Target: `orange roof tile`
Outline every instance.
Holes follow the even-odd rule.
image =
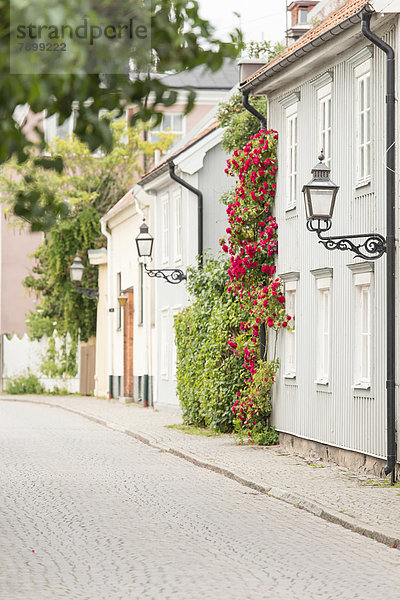
[[[242,85],[244,86],[252,81],[278,63],[293,54],[299,49],[305,46],[323,34],[329,31],[339,24],[360,12],[363,7],[369,4],[368,0],[347,0],[341,7],[329,15],[320,23],[315,27],[309,31],[277,57],[251,75]]]

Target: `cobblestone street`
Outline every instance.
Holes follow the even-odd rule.
[[[150,599],[161,600],[218,599],[353,600],[400,599],[400,552],[247,488],[218,474],[197,467],[170,454],[149,447],[125,435],[56,408],[15,402],[1,402],[0,407],[0,442],[2,461],[0,497],[0,598],[5,600],[86,599]]]

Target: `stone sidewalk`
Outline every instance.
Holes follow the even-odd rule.
[[[191,435],[168,426],[182,423],[178,410],[163,409],[159,411],[133,404],[122,404],[116,400],[108,400],[89,397],[69,396],[19,396],[1,395],[0,400],[42,403],[76,413],[109,428],[131,436],[142,442],[185,459],[200,467],[207,468],[239,482],[248,487],[261,491],[320,517],[377,540],[391,546],[400,547],[400,487],[391,487],[378,478],[361,476],[337,465],[306,460],[277,446],[267,448],[236,444],[233,435],[209,436]]]

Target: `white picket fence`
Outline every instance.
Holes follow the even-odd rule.
[[[8,380],[11,380],[20,375],[26,375],[29,371],[37,376],[43,386],[50,391],[56,387],[61,388],[65,388],[71,393],[78,393],[79,389],[80,375],[79,371],[80,359],[79,345],[77,354],[78,372],[75,377],[51,378],[43,375],[41,371],[41,365],[47,349],[48,343],[48,339],[45,335],[40,341],[32,341],[25,333],[22,338],[14,335],[10,338],[4,334],[1,337],[1,355],[2,361],[1,386],[3,391]],[[61,341],[55,334],[55,339],[56,349],[60,349]]]

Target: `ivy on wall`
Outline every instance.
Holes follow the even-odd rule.
[[[239,333],[240,324],[245,317],[245,312],[233,296],[227,292],[226,277],[227,260],[208,258],[204,262],[204,268],[200,270],[189,267],[188,288],[194,299],[193,303],[175,317],[175,340],[177,348],[177,392],[180,399],[184,422],[198,426],[206,426],[219,431],[226,432],[232,431],[234,422],[232,406],[235,395],[242,387],[246,372],[241,359],[230,351],[227,340]]]
[[[55,139],[48,150],[52,157],[59,157],[65,168],[59,172],[46,168],[46,157],[39,160],[37,151],[33,150],[28,161],[22,164],[13,161],[6,165],[0,180],[2,194],[11,207],[30,192],[34,195],[38,221],[42,226],[46,213],[48,200],[51,196],[60,207],[68,203],[68,218],[62,210],[55,221],[44,235],[44,240],[34,253],[35,263],[31,274],[26,277],[24,284],[28,291],[35,294],[38,300],[35,310],[28,315],[27,322],[31,339],[40,339],[44,334],[51,338],[55,330],[63,340],[58,351],[50,342],[42,367],[44,373],[51,376],[76,375],[76,352],[78,337],[85,341],[96,332],[96,301],[84,297],[78,293],[70,280],[69,268],[77,252],[85,265],[82,286],[97,288],[97,268],[88,264],[87,251],[101,247],[105,241],[101,235],[100,219],[133,185],[142,171],[142,156],[152,156],[155,149],[165,150],[171,142],[172,135],[164,135],[154,144],[143,139],[143,126],[127,127],[123,119],[112,123],[114,141],[112,150],[108,153],[100,152],[92,153],[87,145],[73,135],[63,140]],[[67,344],[68,333],[71,340]]]

